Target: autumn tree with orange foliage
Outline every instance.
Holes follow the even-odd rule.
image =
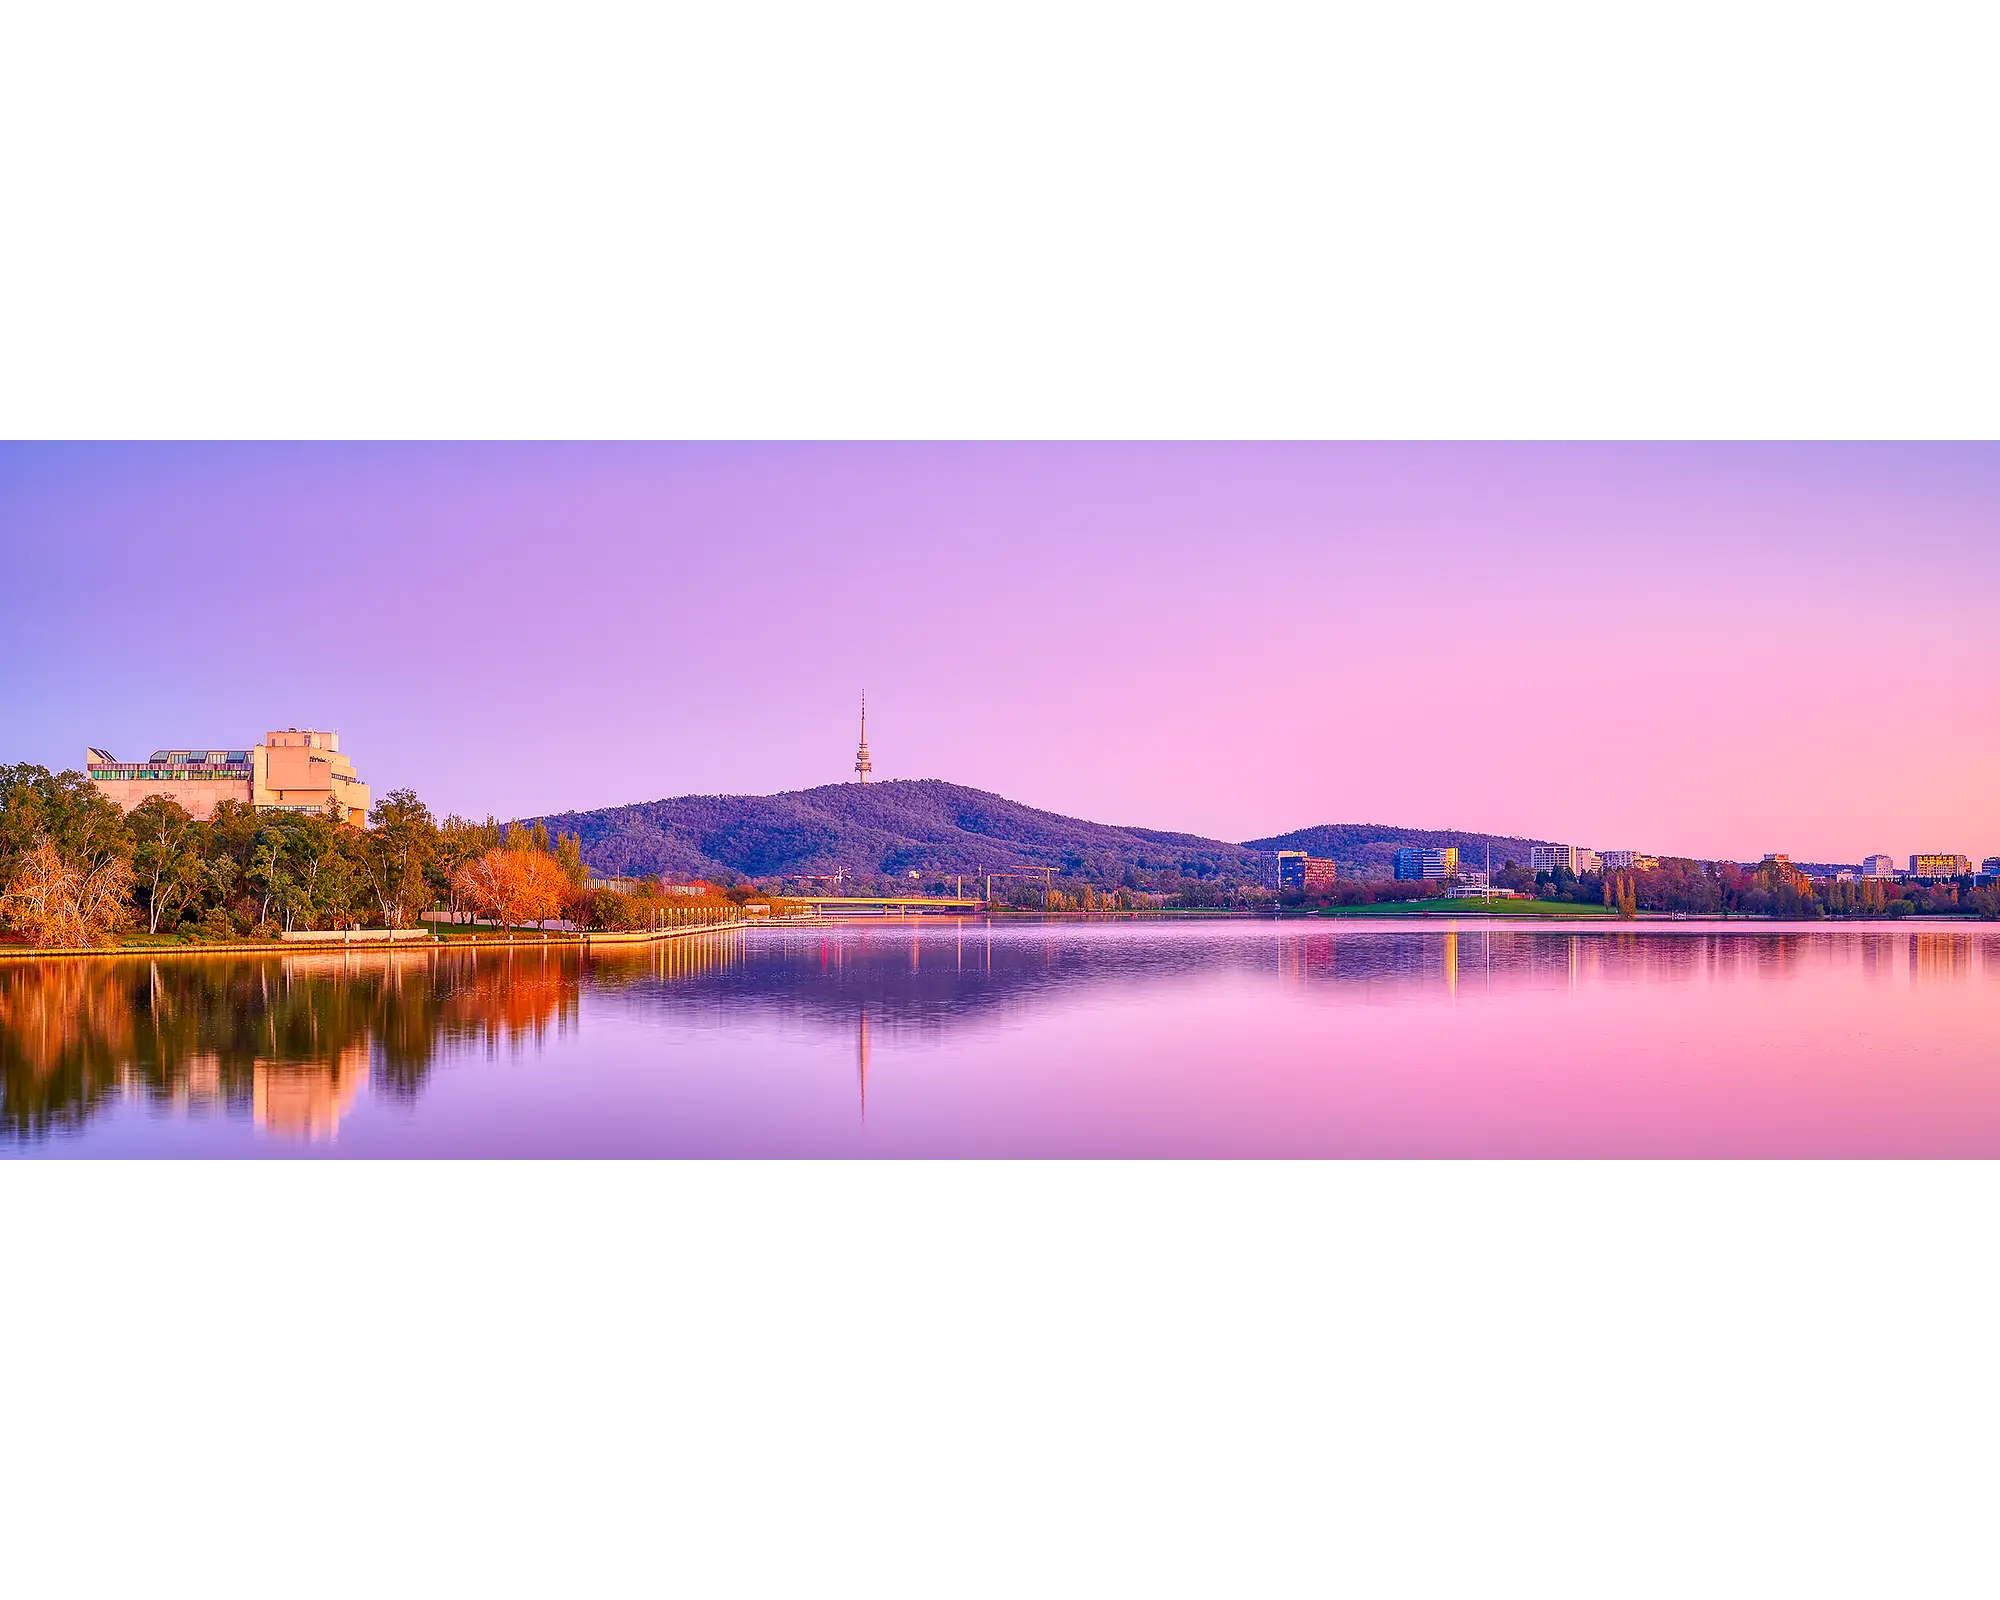
[[[561,916],[571,895],[573,886],[554,856],[537,851],[516,854],[517,870],[521,880],[520,892],[524,920],[537,921]]]
[[[553,857],[541,851],[501,847],[487,850],[458,868],[452,886],[472,906],[508,931],[517,925],[561,916],[571,892],[571,882]]]

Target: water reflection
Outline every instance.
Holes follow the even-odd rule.
[[[1916,933],[1910,936],[1909,960],[1912,982],[1937,984],[1962,982],[1970,976],[1972,959],[1972,939],[1964,934]]]
[[[1674,1028],[1690,1062],[1762,1055],[1798,1049],[1873,1072],[1890,1062],[1883,1040],[1912,1043],[1949,1006],[1981,1025],[1958,995],[1974,977],[2000,978],[2000,933],[1970,928],[1781,930],[1317,924],[1001,925],[971,922],[744,930],[590,955],[563,948],[0,963],[0,1146],[34,1144],[118,1120],[125,1149],[143,1149],[148,1127],[234,1124],[276,1144],[333,1144],[371,1106],[439,1130],[439,1148],[470,1148],[505,1120],[490,1104],[515,1077],[468,1074],[447,1111],[432,1103],[440,1064],[503,1057],[561,1068],[525,1087],[541,1098],[507,1124],[528,1148],[568,1117],[567,1152],[590,1155],[618,1144],[635,1097],[666,1093],[706,1060],[736,1060],[732,1137],[750,1120],[807,1114],[754,1086],[755,1051],[817,1051],[839,1083],[839,1111],[824,1126],[868,1135],[872,1095],[893,1127],[911,1056],[954,1041],[981,1052],[1019,1027],[1060,1039],[1071,1016],[1096,1028],[1037,1113],[1053,1125],[1089,1092],[1101,1062],[1141,1039],[1161,1090],[1174,1083],[1189,1105],[1246,1071],[1345,1070],[1410,1049],[1419,1010],[1454,1019],[1439,1056],[1471,1083],[1597,1052],[1617,1065]],[[679,1106],[674,1137],[699,1147],[709,1106]],[[1171,1014],[1214,1034],[1202,1048],[1149,1020]],[[1964,1045],[1930,1038],[1932,1058],[1962,1059]],[[1244,1093],[1304,1094],[1305,1079]],[[1578,1038],[1563,1034],[1563,1016],[1588,1017]],[[1526,1004],[1538,1009],[1533,1029],[1513,1020]]]
[[[454,1044],[499,1048],[539,1041],[576,1018],[580,973],[579,956],[556,949],[543,952],[460,952],[66,961],[0,964],[0,1131],[22,1140],[79,1128],[97,1111],[125,1100],[184,1113],[243,1112],[272,1134],[327,1139],[372,1080],[389,1096],[414,1099],[443,1049]]]
[[[343,1048],[332,1063],[258,1060],[253,1063],[253,1115],[258,1128],[274,1133],[313,1138],[331,1138],[337,1131],[341,1116],[351,1105],[369,1078],[369,1049],[365,1042]]]

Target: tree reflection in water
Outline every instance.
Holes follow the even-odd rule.
[[[557,947],[516,951],[277,955],[17,962],[0,966],[0,1136],[29,1140],[80,1127],[113,1101],[132,1099],[189,1112],[210,1107],[247,1114],[273,1132],[326,1138],[371,1077],[389,1095],[414,1099],[444,1049],[539,1044],[551,1029],[575,1025],[581,956]]]

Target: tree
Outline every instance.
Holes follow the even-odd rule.
[[[555,855],[557,864],[571,884],[580,889],[588,880],[588,871],[581,857],[581,841],[579,835],[571,833],[558,834]]]
[[[148,797],[125,818],[125,826],[133,841],[133,879],[143,898],[149,933],[158,934],[169,913],[190,906],[211,881],[200,849],[201,829],[179,804],[162,794]]]
[[[377,802],[370,815],[371,831],[367,834],[362,852],[363,869],[384,920],[393,928],[402,928],[412,901],[425,893],[426,871],[438,845],[438,830],[428,809],[411,789],[398,789]]]
[[[307,928],[346,919],[356,879],[356,865],[349,852],[354,849],[353,832],[338,815],[332,802],[325,813],[292,814],[275,830],[282,838],[273,841],[273,874],[266,879],[266,911],[275,905],[287,933],[302,924]]]
[[[18,866],[40,842],[50,843],[64,860],[89,873],[98,869],[110,856],[129,857],[133,843],[126,831],[122,811],[75,770],[54,774],[37,765],[0,766],[0,888],[4,888]]]
[[[522,920],[535,921],[560,917],[572,895],[575,887],[552,855],[538,850],[523,855],[517,864]]]
[[[496,846],[460,865],[454,876],[455,893],[476,913],[483,913],[506,931],[520,918],[520,892],[521,876],[518,865],[523,853]]]
[[[130,915],[127,897],[132,884],[131,867],[122,854],[108,853],[93,863],[79,862],[67,856],[46,836],[34,842],[19,858],[7,889],[0,896],[0,914],[39,947],[77,947],[110,943]]]
[[[519,823],[511,823],[506,827],[505,838],[506,847],[512,850],[547,854],[550,849],[550,839],[545,822],[537,821],[532,828]]]
[[[290,875],[285,868],[285,851],[289,836],[283,828],[272,827],[260,832],[246,875],[247,880],[260,894],[258,920],[260,924],[268,921],[273,903],[283,901],[291,883]]]
[[[464,909],[465,897],[460,887],[462,870],[479,856],[500,843],[498,826],[490,816],[483,825],[452,814],[439,825],[430,870],[431,882],[454,918]]]
[[[543,852],[503,846],[490,849],[458,869],[457,890],[464,900],[507,930],[522,923],[559,917],[573,902],[576,891],[553,857]]]

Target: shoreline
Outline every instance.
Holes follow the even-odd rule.
[[[0,945],[0,961],[50,959],[166,957],[225,955],[295,956],[353,952],[430,954],[448,950],[571,947],[586,950],[593,948],[630,948],[676,939],[739,930],[757,923],[742,920],[649,931],[585,934],[530,931],[507,937],[454,937],[413,940],[360,939],[301,942],[239,940],[192,944],[40,948],[22,945]]]
[[[635,948],[667,941],[742,930],[823,927],[908,928],[928,922],[977,921],[996,923],[1245,922],[1309,928],[1347,923],[1435,924],[1511,924],[1509,931],[1561,928],[1615,932],[1893,931],[1900,928],[1973,930],[1988,923],[2000,934],[2000,922],[1971,915],[1797,919],[1756,916],[1642,914],[1633,920],[1598,914],[1408,911],[1347,908],[1337,913],[1175,909],[1102,912],[1042,912],[1018,910],[948,917],[926,913],[885,916],[830,916],[742,920],[652,931],[584,934],[528,931],[509,937],[452,937],[423,940],[234,941],[200,944],[41,948],[0,944],[0,962],[44,960],[166,958],[227,955],[292,956],[353,952],[427,954],[456,950],[572,948],[585,951]]]

